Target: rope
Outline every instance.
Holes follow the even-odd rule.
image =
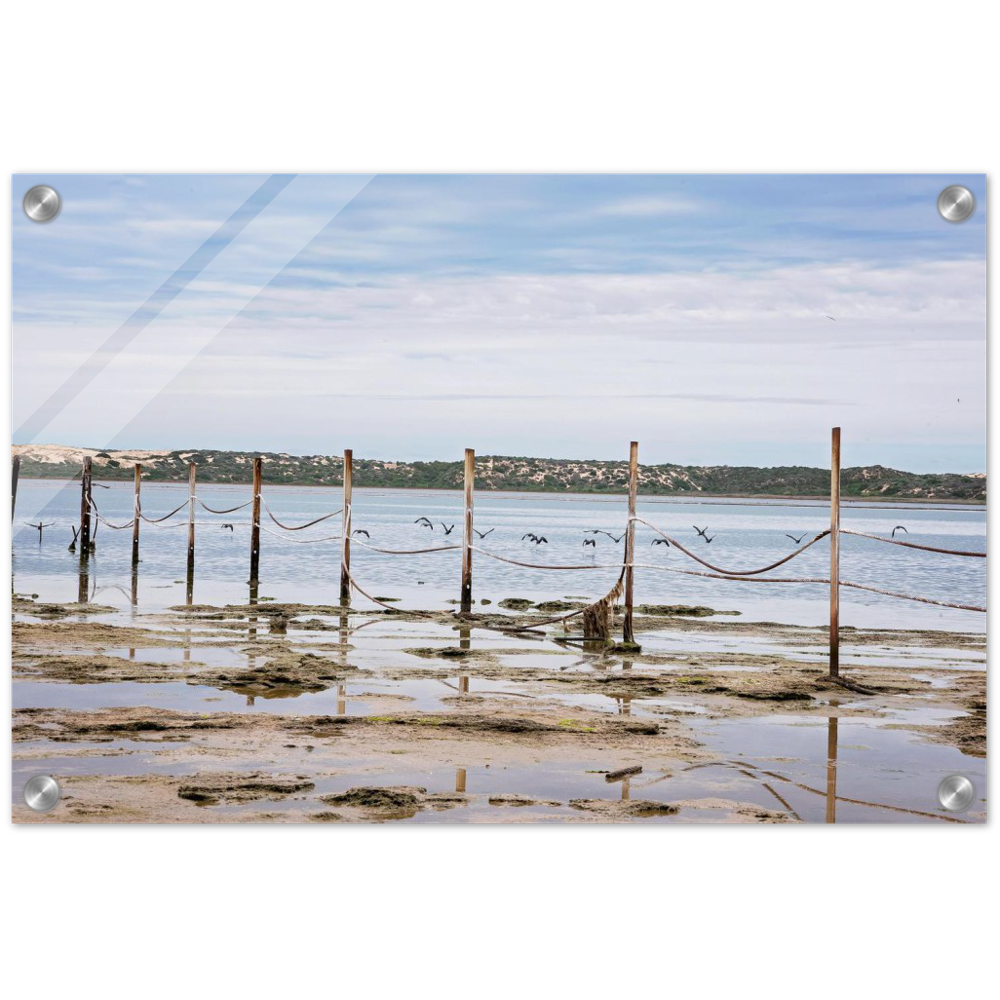
[[[298,544],[309,544],[315,542],[320,542],[334,540],[339,540],[343,537],[338,535],[301,539],[291,538],[262,525],[258,525],[259,529],[283,540],[287,542]]]
[[[103,517],[100,513],[96,503],[91,496],[87,502],[93,510],[96,517],[100,522],[106,524],[111,530],[122,530],[130,528],[134,525],[135,517],[126,523],[118,525]]]
[[[787,556],[767,566],[758,569],[748,570],[728,570],[715,566],[691,552],[680,543],[649,522],[635,515],[632,520],[645,525],[659,534],[682,552],[699,563],[716,572],[734,576],[749,576],[764,573],[781,565],[800,555],[811,546],[830,534],[830,529],[825,530]]]
[[[359,539],[352,537],[350,540],[352,545],[356,544],[373,551],[385,554],[402,555],[422,554],[427,553],[458,550],[463,547],[457,544],[413,550],[400,550],[386,549],[374,546]]]
[[[207,506],[201,499],[196,497],[198,503],[207,511],[214,514],[227,514],[235,512],[245,508],[253,503],[253,499],[246,502],[235,507],[226,509],[214,509]]]
[[[841,529],[841,534],[852,535],[904,547],[937,553],[969,557],[986,558],[987,552],[978,552],[946,549],[882,537],[872,534],[846,529]]]
[[[150,518],[142,513],[141,502],[136,497],[135,508],[139,517],[149,523],[159,523],[165,521],[188,505],[190,501],[190,496],[184,502],[168,514],[158,518]]]
[[[561,565],[550,565],[529,563],[504,557],[474,545],[470,549],[495,560],[526,568],[553,570],[583,570],[613,568],[618,569],[620,564],[599,564]]]
[[[343,508],[315,519],[299,526],[293,526],[285,525],[276,518],[261,495],[260,497],[263,508],[273,522],[283,529],[289,531],[298,531],[312,526],[337,515],[341,513]]]

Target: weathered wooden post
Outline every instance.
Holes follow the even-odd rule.
[[[92,483],[92,459],[89,455],[83,458],[83,467],[81,483],[80,548],[80,560],[85,560],[89,557],[91,544],[91,505]]]
[[[353,453],[352,449],[345,449],[343,460],[343,495],[342,518],[342,550],[340,592],[340,598],[342,602],[349,602],[351,594],[350,571],[350,544],[352,517],[353,461]]]
[[[137,565],[139,558],[140,515],[140,494],[142,466],[137,463],[134,467],[134,511],[132,541],[132,564],[134,568]]]
[[[252,512],[250,569],[250,585],[256,586],[259,576],[260,530],[261,497],[262,481],[261,467],[262,461],[260,456],[253,459]]]
[[[829,669],[830,676],[839,677],[839,568],[840,504],[841,470],[841,428],[835,426],[832,430],[831,465],[830,515],[830,547],[831,557],[830,580]]]
[[[11,511],[13,524],[16,503],[16,498],[20,464],[20,455],[14,455],[12,462],[12,507]]]
[[[464,471],[464,534],[463,539],[461,597],[460,608],[462,612],[471,612],[472,598],[472,565],[473,519],[475,466],[475,453],[473,449],[466,448],[465,452]]]
[[[186,586],[186,603],[189,607],[193,602],[193,594],[195,555],[195,519],[196,497],[196,465],[192,461],[189,465],[189,491],[188,544]]]
[[[633,582],[634,542],[638,469],[638,442],[633,441],[630,445],[628,499],[628,521],[626,533],[625,558],[626,565],[624,591],[625,611],[623,627],[623,643],[635,645],[633,625]]]
[[[188,571],[193,573],[195,544],[195,518],[196,496],[196,464],[192,462],[189,466],[189,515],[188,520],[189,524],[188,543]]]

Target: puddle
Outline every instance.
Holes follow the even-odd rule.
[[[887,726],[905,719],[917,724],[940,724],[955,716],[953,712],[894,712],[889,720],[827,717],[822,720],[795,716],[718,720],[708,723],[693,722],[698,738],[719,755],[722,762],[733,762],[773,787],[806,822],[924,822],[934,818],[957,819],[969,822],[985,820],[985,759],[967,756],[953,747],[923,742],[916,734]],[[950,774],[963,774],[971,780],[978,791],[971,810],[957,817],[940,809],[936,794],[939,783]]]

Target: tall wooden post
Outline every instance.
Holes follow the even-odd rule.
[[[13,524],[16,503],[16,498],[20,464],[20,455],[14,455],[12,462],[12,506],[11,511]]]
[[[625,614],[623,628],[623,643],[635,645],[633,625],[633,582],[634,542],[638,469],[638,442],[633,441],[630,445],[628,499],[628,521],[626,533],[625,556],[626,561],[624,595],[625,605]]]
[[[841,475],[841,429],[836,427],[832,429],[831,456],[830,525],[830,547],[831,557],[830,580],[829,675],[835,677],[839,676],[839,583],[840,497]]]
[[[252,511],[251,545],[250,564],[250,583],[253,587],[257,584],[259,576],[260,532],[261,497],[262,482],[261,465],[262,461],[260,457],[256,457],[253,461],[253,481],[252,490],[253,494]]]
[[[348,602],[351,595],[350,572],[350,543],[352,519],[353,459],[353,453],[352,449],[345,449],[343,460],[343,498],[342,521],[342,553],[340,591],[340,598],[342,602]]]
[[[81,483],[80,545],[80,560],[85,560],[89,557],[91,540],[91,505],[92,483],[92,460],[89,455],[83,458],[83,467]]]
[[[462,557],[461,612],[471,612],[472,598],[472,565],[473,517],[475,466],[475,453],[473,449],[466,448],[465,452],[464,469],[464,529]]]
[[[189,510],[188,557],[188,565],[189,571],[193,570],[195,545],[195,518],[196,496],[196,463],[189,463],[189,502],[188,506]]]
[[[140,495],[142,466],[137,463],[134,467],[134,514],[132,538],[132,562],[134,568],[139,560],[140,516]]]

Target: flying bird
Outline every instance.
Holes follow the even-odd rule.
[[[616,537],[612,534],[610,532],[599,529],[595,529],[592,533],[599,533],[607,535],[607,537],[611,538],[616,544],[621,542],[621,541],[625,536],[624,532],[621,536]]]
[[[542,544],[543,543],[548,544],[547,539],[543,536],[538,536],[533,538],[536,545]]]
[[[495,530],[495,528],[492,528],[484,532],[481,532],[477,529],[472,529],[480,539],[484,538]]]
[[[537,542],[538,536],[532,533],[527,533],[522,536],[521,540],[529,539],[529,540]]]
[[[835,318],[829,315],[826,315],[826,318],[832,321],[836,321]]]
[[[706,543],[711,543],[716,536],[710,536],[706,535],[704,535]]]
[[[796,545],[800,544],[803,538],[805,537],[806,533],[803,534],[797,538],[796,537],[786,533],[785,537],[791,538]]]
[[[664,538],[654,539],[651,543],[651,545],[666,545],[669,547],[670,544],[668,540]]]
[[[441,525],[445,532],[446,536],[452,534],[450,533],[454,530],[455,524],[453,524],[449,527],[442,522]]]
[[[582,542],[584,547],[589,546],[596,547],[596,540],[592,539],[586,539]]]
[[[905,532],[903,533],[908,533],[907,529],[901,525],[896,525],[892,530],[892,537],[894,538],[896,531],[901,530]]]
[[[433,531],[433,524],[428,518],[424,517],[420,517],[412,523],[417,524],[421,524],[432,529]]]
[[[708,529],[707,526],[703,529],[696,526],[692,526],[701,537],[706,537],[706,533]]]
[[[55,523],[53,522],[44,523],[40,522],[36,524],[29,522],[25,522],[29,526],[34,528],[39,531],[39,540],[42,541],[42,531],[44,527],[50,526]]]
[[[232,532],[234,529],[234,525],[231,523],[223,523],[221,526],[222,530],[227,529]]]
[[[359,535],[363,534],[365,537],[370,538],[369,533],[364,529],[355,529],[352,533],[352,535]]]

